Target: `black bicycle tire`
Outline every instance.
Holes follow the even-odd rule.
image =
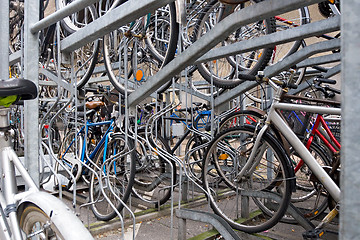
[[[236,111],[231,113],[227,115],[222,119],[221,120],[219,124],[219,132],[223,131],[226,123],[229,121],[239,117],[250,116],[252,116],[258,119],[261,119],[265,116],[255,111],[249,110],[239,110],[241,111]],[[243,124],[240,122],[235,126],[240,126],[239,124]],[[233,127],[235,127],[234,126],[230,126]]]
[[[203,63],[199,63],[201,64],[197,64],[198,71],[201,75],[208,83],[212,83],[217,87],[225,89],[230,89],[235,87],[244,81],[241,79],[222,79],[209,73]],[[254,75],[259,71],[264,69],[267,65],[271,58],[273,53],[273,47],[268,47],[270,48],[265,48],[259,60],[251,70],[246,72],[247,74]],[[275,26],[275,18],[270,18],[265,20],[266,27],[267,31],[266,34],[274,33],[276,29]],[[194,31],[194,38],[198,38],[200,33],[199,28],[201,28],[201,24],[196,24]],[[216,4],[217,1],[213,1],[210,3]],[[234,67],[229,60],[228,59],[229,64]],[[232,76],[235,77],[235,70]],[[257,3],[262,0],[256,0]],[[210,7],[209,11],[213,10]],[[203,17],[207,16],[204,13]]]
[[[91,62],[84,75],[77,81],[76,86],[78,90],[83,88],[89,80],[90,79],[93,72],[98,61],[100,46],[99,40],[98,39],[94,41],[94,45],[92,54],[91,58]],[[64,36],[68,36],[72,34],[78,30],[74,29],[69,26],[65,21],[66,20],[61,20],[60,23],[63,30]],[[94,5],[93,5],[88,6],[88,7],[94,16],[94,20],[98,17],[97,12]],[[56,7],[58,11],[60,8],[58,1],[60,1],[61,0],[56,0]]]
[[[179,33],[179,26],[177,22],[176,21],[176,14],[175,3],[173,2],[169,3],[170,15],[171,28],[170,33],[170,37],[168,49],[164,60],[161,67],[165,66],[168,63],[174,58],[177,46],[178,37]],[[104,50],[104,55],[105,67],[107,71],[108,76],[111,83],[116,90],[123,94],[125,93],[125,86],[118,82],[118,81],[114,73],[112,73],[111,64],[111,62],[108,56],[106,56],[106,53],[108,53],[108,50]],[[171,80],[169,84],[164,84],[162,87],[158,89],[158,93],[160,93],[164,91],[169,88],[171,84]],[[105,41],[103,41],[103,50],[106,46],[105,45]],[[132,92],[129,88],[127,92]]]
[[[212,197],[212,192],[209,188],[209,184],[207,183],[206,174],[203,170],[203,185],[208,194],[207,193],[207,197],[214,212],[228,222],[232,228],[249,233],[254,233],[267,230],[277,224],[282,217],[285,213],[289,204],[291,196],[291,184],[289,180],[285,181],[285,186],[281,203],[278,205],[280,206],[276,214],[272,216],[269,220],[259,225],[255,226],[248,226],[237,222],[230,217],[221,210],[218,205],[221,204],[219,200]],[[282,150],[278,146],[278,144],[275,139],[272,135],[266,132],[263,136],[263,140],[261,141],[266,141],[268,144],[276,154],[278,156],[279,162],[282,166],[282,168],[285,179],[288,179],[291,175],[291,170],[288,166],[287,159]],[[212,146],[218,142],[222,137],[237,131],[242,131],[253,135],[255,128],[241,126],[228,129],[216,135],[208,147],[203,161],[203,166],[207,166],[209,160],[210,161],[209,153],[211,156]],[[229,187],[229,188],[234,190],[233,184],[229,180],[222,178]],[[250,223],[254,223],[251,220]]]

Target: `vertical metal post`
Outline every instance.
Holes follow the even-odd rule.
[[[178,220],[178,240],[186,240],[186,219],[184,218],[179,217]]]
[[[339,239],[355,239],[359,237],[360,233],[359,223],[360,221],[360,177],[358,169],[360,168],[359,146],[360,140],[360,105],[358,104],[360,87],[359,81],[360,79],[360,46],[359,42],[360,34],[360,28],[354,26],[354,23],[360,21],[360,2],[356,0],[341,1],[341,44],[342,66],[341,75],[342,73],[342,113],[341,136],[342,145],[341,154],[341,184],[340,231],[340,235]]]
[[[3,1],[0,8],[0,32],[2,33],[1,37],[0,54],[0,79],[8,79],[9,77],[9,1]]]
[[[35,183],[39,186],[39,133],[38,128],[39,122],[38,118],[39,114],[38,99],[25,101],[25,116],[24,120],[25,136],[25,166],[28,170]],[[39,57],[38,48],[38,33],[32,34],[30,31],[30,27],[39,20],[39,11],[40,6],[38,0],[28,0],[24,2],[25,9],[24,32],[24,72],[23,76],[27,79],[32,80],[38,87],[38,61]]]

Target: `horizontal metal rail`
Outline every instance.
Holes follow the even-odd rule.
[[[307,46],[303,48],[279,62],[271,66],[266,67],[264,71],[265,76],[271,77],[274,76],[282,71],[286,70],[295,65],[299,62],[313,55],[322,52],[329,51],[340,48],[340,39],[335,39],[333,40],[325,41],[317,43]],[[232,89],[225,94],[220,95],[219,97],[215,99],[215,106],[221,105],[240,95],[245,92],[259,84],[252,82],[245,82]]]
[[[95,3],[99,1],[100,0],[76,0],[69,4],[64,7],[64,8],[60,9],[46,17],[31,26],[30,29],[31,33],[34,34],[43,29],[61,20],[66,17],[87,7],[90,5]]]
[[[21,61],[21,59],[22,53],[20,49],[19,51],[17,51],[14,53],[10,54],[9,59],[9,66],[13,65]]]
[[[258,49],[270,47],[288,42],[294,41],[335,31],[340,30],[340,15],[335,17],[331,18],[320,21],[299,26],[299,27],[277,32],[252,39],[239,42],[226,46],[221,47],[211,50],[194,62],[199,63],[213,60],[233,55],[255,50]]]
[[[156,10],[157,9],[175,0],[140,0],[129,0],[120,6],[112,10],[103,16],[97,19],[86,26],[61,41],[61,51],[70,52],[75,50],[91,42],[120,27],[133,21],[138,18]]]
[[[173,60],[154,75],[145,83],[134,92],[130,94],[128,101],[131,107],[138,104],[153,92],[168,81],[187,66],[194,63],[196,60],[223,40],[242,25],[246,25],[257,21],[271,17],[278,14],[286,12],[316,3],[321,2],[321,0],[268,0],[255,4],[233,13],[215,25],[211,30],[190,46]]]
[[[330,54],[318,57],[311,58],[304,60],[297,64],[296,65],[297,68],[309,67],[317,65],[325,64],[330,63],[337,62],[341,60],[341,55],[340,53],[336,53],[334,54]]]

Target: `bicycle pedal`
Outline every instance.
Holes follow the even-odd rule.
[[[303,233],[303,239],[305,240],[320,239],[324,234],[324,230],[320,229],[311,229],[313,230],[309,230]]]

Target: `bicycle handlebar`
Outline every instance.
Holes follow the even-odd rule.
[[[280,80],[264,78],[265,77],[260,74],[255,76],[247,74],[239,73],[238,76],[240,79],[250,81],[267,81],[269,80],[273,82],[277,85],[283,88],[286,88],[297,89],[298,86],[295,84],[289,82],[281,81]]]
[[[314,79],[314,82],[319,82],[321,85],[321,83],[336,84],[336,80],[329,79],[325,78],[320,78],[318,77]]]

